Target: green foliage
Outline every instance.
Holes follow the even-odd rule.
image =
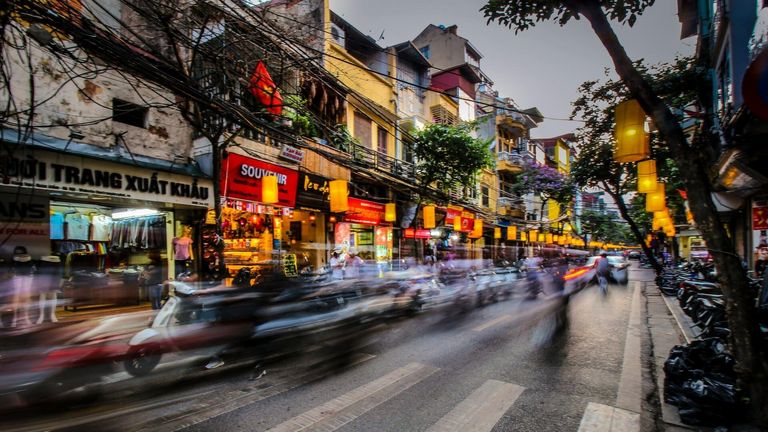
[[[597,240],[615,243],[634,243],[635,241],[630,230],[626,224],[616,221],[606,214],[589,210],[585,210],[581,216],[581,224],[582,234],[590,234],[592,240]]]
[[[539,22],[553,20],[562,26],[572,19],[579,19],[579,12],[583,7],[590,6],[602,7],[609,18],[632,26],[645,9],[654,4],[655,0],[490,0],[480,9],[489,22],[495,22],[512,29],[517,33],[529,29]]]
[[[489,149],[490,140],[481,140],[472,137],[471,133],[474,128],[474,124],[464,124],[457,126],[438,124],[432,124],[414,134],[413,148],[416,161],[416,167],[423,189],[435,183],[439,190],[447,191],[457,186],[474,186],[478,172],[482,169],[494,167],[494,159]]]
[[[309,115],[306,101],[300,95],[287,95],[284,100],[284,116],[292,121],[291,130],[298,135],[306,137],[311,137],[318,136],[318,131]]]

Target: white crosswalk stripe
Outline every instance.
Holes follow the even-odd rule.
[[[488,380],[431,427],[428,432],[489,432],[504,414],[514,403],[526,388],[517,385],[495,380]]]
[[[397,369],[390,373],[288,420],[272,428],[267,432],[328,431],[333,431],[354,420],[360,416],[404,391],[439,370],[438,368],[418,363],[410,363],[404,367]]]
[[[640,432],[640,415],[633,412],[605,405],[589,402],[586,408],[579,427],[578,432]]]

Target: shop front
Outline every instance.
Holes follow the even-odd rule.
[[[198,270],[198,234],[205,212],[213,204],[212,181],[176,172],[118,163],[92,157],[59,153],[30,146],[0,160],[0,171],[6,181],[0,184],[0,209],[4,242],[0,248],[0,263],[4,264],[5,292],[12,291],[20,301],[13,307],[19,311],[37,296],[64,299],[58,303],[71,310],[97,306],[136,304],[148,299],[149,294],[139,283],[139,274],[149,263],[160,267],[162,280]],[[14,263],[32,261],[35,270],[21,279],[10,272]],[[41,300],[39,305],[51,305]]]
[[[386,271],[391,269],[393,248],[393,229],[391,225],[385,222],[385,204],[358,198],[348,197],[348,211],[344,213],[341,221],[335,224],[334,229],[335,249],[344,254],[352,251],[369,264],[375,264],[379,271]]]
[[[294,211],[299,176],[298,171],[231,152],[224,160],[221,180],[222,202],[222,213],[221,226],[224,244],[223,258],[226,274],[230,278],[235,277],[240,270],[245,268],[258,272],[275,269],[280,266],[290,244],[295,241],[298,231],[292,223],[309,219],[309,213]],[[277,203],[264,203],[262,196],[262,180],[264,176],[277,176]]]

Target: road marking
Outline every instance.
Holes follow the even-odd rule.
[[[579,427],[578,432],[640,432],[640,414],[635,413],[622,409],[600,404],[589,402],[586,408]]]
[[[145,423],[139,428],[131,428],[132,430],[157,432],[164,431],[174,432],[236,410],[243,407],[288,391],[314,381],[324,378],[334,372],[323,373],[318,375],[313,372],[295,376],[287,381],[264,387],[268,383],[257,382],[250,386],[234,390],[223,394],[213,403],[202,402],[186,411],[161,418],[155,418]],[[356,355],[355,360],[346,367],[348,368],[372,359],[377,356],[361,353]]]
[[[642,409],[642,383],[641,342],[642,332],[641,309],[642,304],[641,291],[642,282],[636,282],[630,306],[630,312],[626,334],[622,368],[617,394],[616,407],[639,413]]]
[[[480,332],[486,329],[496,325],[512,319],[512,315],[506,314],[495,319],[475,327],[472,330],[476,332]]]
[[[439,368],[417,363],[411,363],[395,370],[386,375],[368,383],[286,421],[268,430],[268,432],[294,432],[306,430],[334,431],[402,392],[436,372]]]
[[[517,385],[495,380],[488,380],[431,427],[426,432],[485,432],[490,431],[504,414],[514,403],[526,388]]]

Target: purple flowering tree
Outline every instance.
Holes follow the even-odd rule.
[[[516,181],[513,185],[513,190],[516,194],[521,195],[532,193],[539,193],[542,199],[542,209],[550,199],[562,205],[566,205],[570,203],[574,196],[576,191],[576,186],[567,176],[556,169],[545,165],[534,163],[526,165],[522,173],[518,175]]]

